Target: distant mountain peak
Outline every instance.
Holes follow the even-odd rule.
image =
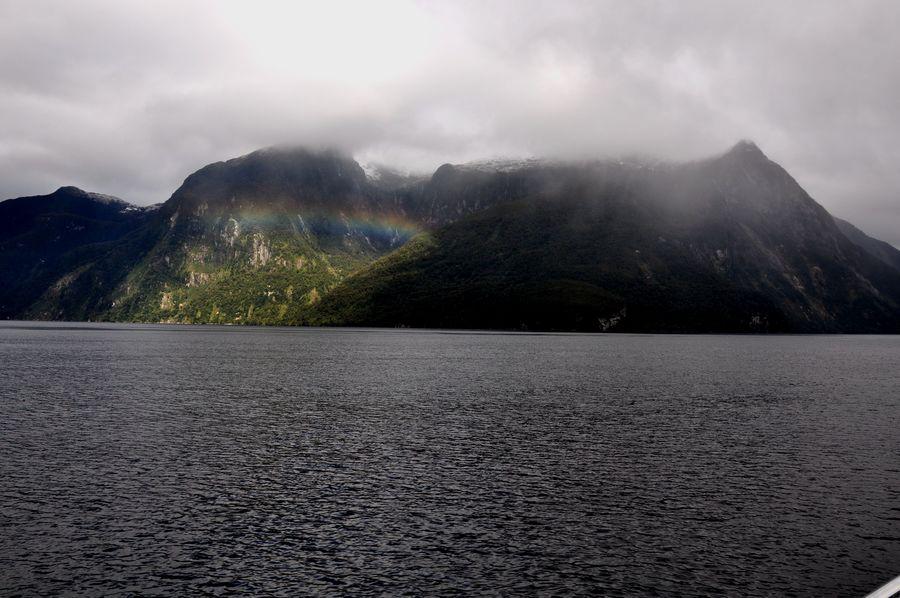
[[[128,202],[114,196],[100,193],[89,192],[75,186],[62,186],[55,191],[52,195],[62,195],[87,199],[107,205],[118,204],[125,206],[129,206]]]
[[[435,170],[431,177],[431,181],[435,183],[439,182],[453,176],[457,169],[453,164],[449,163],[444,163]]]
[[[762,158],[767,159],[766,156],[754,141],[747,139],[742,139],[735,144],[725,155],[729,155],[745,157]]]
[[[87,195],[87,192],[75,186],[61,186],[53,193],[60,194],[83,195]]]
[[[259,158],[278,156],[298,157],[301,158],[312,156],[346,159],[351,159],[350,155],[346,152],[335,146],[320,146],[297,144],[283,144],[264,147],[253,151],[235,159],[252,157]]]

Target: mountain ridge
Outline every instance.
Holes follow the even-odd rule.
[[[685,163],[633,159],[568,162],[532,160],[444,164],[429,177],[395,174],[373,176],[348,155],[332,150],[269,148],[208,165],[192,173],[163,205],[140,209],[112,197],[64,187],[56,191],[68,205],[91,200],[104,215],[94,228],[105,232],[75,243],[41,266],[43,222],[72,223],[84,217],[71,208],[54,217],[39,200],[24,205],[21,198],[0,203],[0,210],[34,213],[14,220],[0,237],[0,281],[24,276],[30,282],[0,292],[0,317],[168,322],[469,327],[524,329],[670,331],[900,331],[900,274],[881,242],[842,226],[754,143],[745,139],[717,157]],[[28,252],[16,251],[11,244],[23,234],[35,236]]]
[[[404,255],[411,263],[376,263],[378,277],[363,269],[324,301],[315,323],[344,323],[433,327],[462,326],[540,329],[659,331],[786,331],[897,330],[898,277],[867,258],[839,232],[827,212],[806,194],[790,175],[751,144],[741,143],[719,157],[689,164],[649,167],[600,162],[587,169],[550,171],[539,192],[513,205],[522,213],[510,221],[508,209],[488,209],[454,225]],[[516,225],[523,229],[475,260],[470,249],[507,233]],[[549,251],[565,268],[549,261],[538,266],[520,261],[521,256],[545,257]],[[389,275],[402,281],[384,289],[377,279]],[[576,318],[547,320],[547,312],[577,314]],[[520,243],[526,238],[556,245],[552,251],[545,246]],[[567,288],[574,300],[549,299]],[[556,222],[559,229],[547,238],[547,222]],[[659,296],[647,303],[640,295],[656,292]],[[707,310],[699,315],[683,312],[700,306]],[[555,306],[534,312],[533,307],[543,302]],[[521,297],[537,293],[541,298],[522,302]]]

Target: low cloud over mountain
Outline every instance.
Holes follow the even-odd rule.
[[[68,184],[108,192],[142,205],[161,202],[198,165],[265,146],[287,143],[336,145],[360,159],[430,172],[444,161],[458,162],[494,156],[596,157],[640,153],[681,160],[707,156],[741,137],[753,137],[831,212],[896,245],[900,245],[900,168],[900,109],[897,105],[900,5],[886,0],[847,3],[791,2],[495,2],[425,3],[411,2],[249,3],[196,0],[129,4],[96,0],[74,3],[8,0],[0,6],[0,197],[32,195]]]

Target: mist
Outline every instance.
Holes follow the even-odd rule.
[[[549,2],[243,2],[190,1],[139,3],[87,0],[76,3],[4,0],[0,4],[0,198],[47,193],[63,185],[75,185],[145,205],[164,201],[189,173],[204,165],[274,144],[332,145],[361,159],[424,172],[444,163],[494,157],[584,158],[639,153],[686,161],[722,152],[741,138],[753,139],[769,157],[783,165],[827,210],[900,247],[900,103],[900,42],[896,36],[900,7],[896,2]]]

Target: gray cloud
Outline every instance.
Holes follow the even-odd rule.
[[[279,143],[336,144],[364,158],[425,170],[442,163],[497,155],[579,157],[641,152],[676,159],[691,159],[722,151],[740,138],[752,138],[830,210],[900,247],[900,72],[899,3],[891,1],[823,2],[816,1],[552,2],[271,2],[157,1],[153,2],[4,0],[0,5],[0,197],[43,193],[68,183],[146,204],[165,200],[187,174],[207,163]]]

